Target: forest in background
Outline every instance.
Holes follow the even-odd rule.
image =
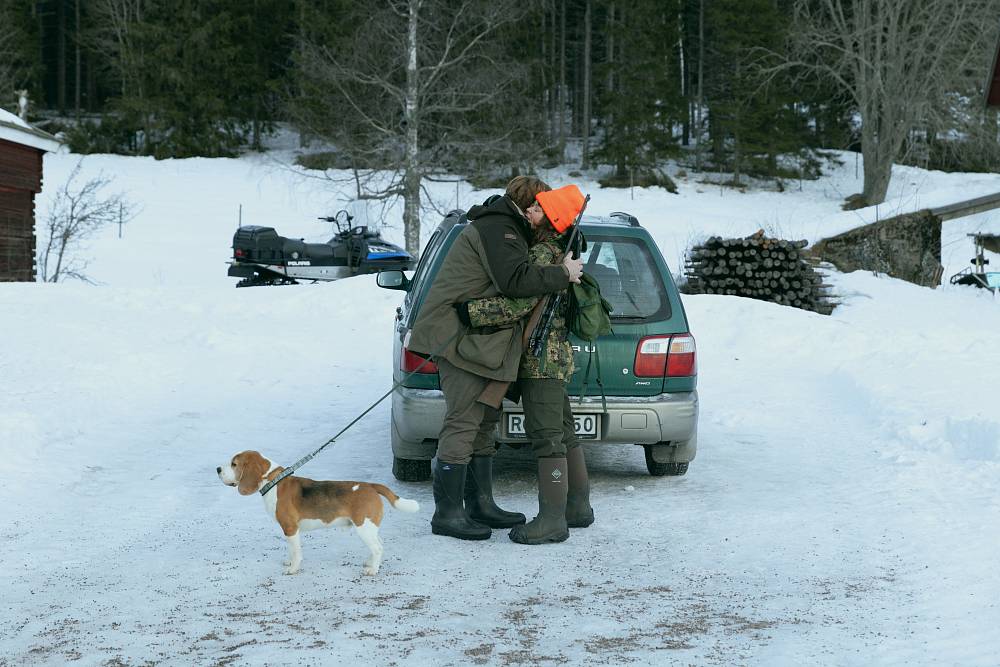
[[[724,181],[739,186],[749,177],[777,182],[818,176],[820,149],[851,149],[864,154],[865,187],[849,205],[860,206],[883,201],[893,161],[947,170],[997,170],[999,152],[997,114],[982,103],[1000,32],[1000,0],[368,0],[0,0],[0,107],[16,111],[20,91],[27,91],[30,121],[51,132],[63,131],[74,151],[179,157],[230,155],[263,148],[262,138],[280,123],[294,128],[313,151],[302,159],[305,166],[351,169],[361,198],[404,197],[408,248],[419,242],[408,234],[419,214],[422,181],[459,173],[478,183],[500,183],[512,173],[568,164],[587,170],[599,167],[603,185],[663,184],[662,162],[672,158],[700,171],[721,172]]]

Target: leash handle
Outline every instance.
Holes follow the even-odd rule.
[[[313,458],[366,415],[412,376],[420,371],[435,356],[444,350],[458,335],[460,331],[449,338],[440,348],[430,355],[412,371],[408,373],[398,381],[374,403],[365,410],[336,434],[313,452],[305,456],[290,467],[285,469],[274,479],[264,484],[259,491],[260,495],[264,496],[276,485],[285,478],[291,475],[299,468]]]

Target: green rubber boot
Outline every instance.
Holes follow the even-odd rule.
[[[588,473],[582,446],[577,446],[569,449],[567,453],[568,481],[568,489],[566,511],[566,520],[569,528],[584,528],[590,526],[595,520],[594,512],[590,502],[590,489]]]
[[[431,520],[432,534],[443,535],[465,540],[482,540],[489,539],[492,531],[490,527],[472,520],[467,514],[463,501],[467,465],[444,463],[439,460],[436,463],[433,480],[433,493],[435,504],[435,511]]]
[[[537,465],[539,509],[537,517],[523,525],[516,526],[509,532],[509,537],[512,541],[522,544],[534,545],[566,541],[569,536],[566,515],[568,485],[567,458],[538,458]]]
[[[525,514],[506,511],[497,506],[493,496],[492,479],[493,456],[474,456],[468,466],[465,491],[465,509],[472,520],[493,528],[509,528],[526,522]]]

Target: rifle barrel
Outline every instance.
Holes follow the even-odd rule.
[[[550,334],[553,320],[565,292],[563,291],[556,294],[549,299],[539,321],[531,333],[528,340],[528,350],[533,356],[540,357],[542,346]],[[567,240],[567,250],[564,254],[561,261],[565,260],[566,256],[571,255],[574,250],[574,243],[578,234],[580,221],[590,199],[590,195],[586,195],[583,205],[572,223],[570,234]]]

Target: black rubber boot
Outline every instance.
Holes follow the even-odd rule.
[[[467,469],[467,465],[444,463],[437,459],[433,479],[433,493],[435,504],[435,511],[431,520],[432,534],[449,536],[465,540],[482,540],[489,539],[492,531],[489,527],[474,521],[467,515],[463,502],[463,494]]]
[[[577,446],[568,450],[567,454],[568,480],[568,488],[566,512],[566,520],[569,528],[582,528],[590,526],[595,521],[594,512],[589,500],[590,492],[589,478],[582,446]]]
[[[566,541],[569,536],[566,518],[566,507],[568,486],[567,462],[566,458],[539,458],[537,462],[539,513],[533,520],[524,525],[515,526],[509,533],[509,538],[516,543],[533,545]]]
[[[527,522],[524,514],[502,510],[497,506],[493,497],[492,482],[492,456],[473,456],[468,467],[465,490],[465,507],[469,517],[476,522],[484,524],[492,528],[508,528]]]

